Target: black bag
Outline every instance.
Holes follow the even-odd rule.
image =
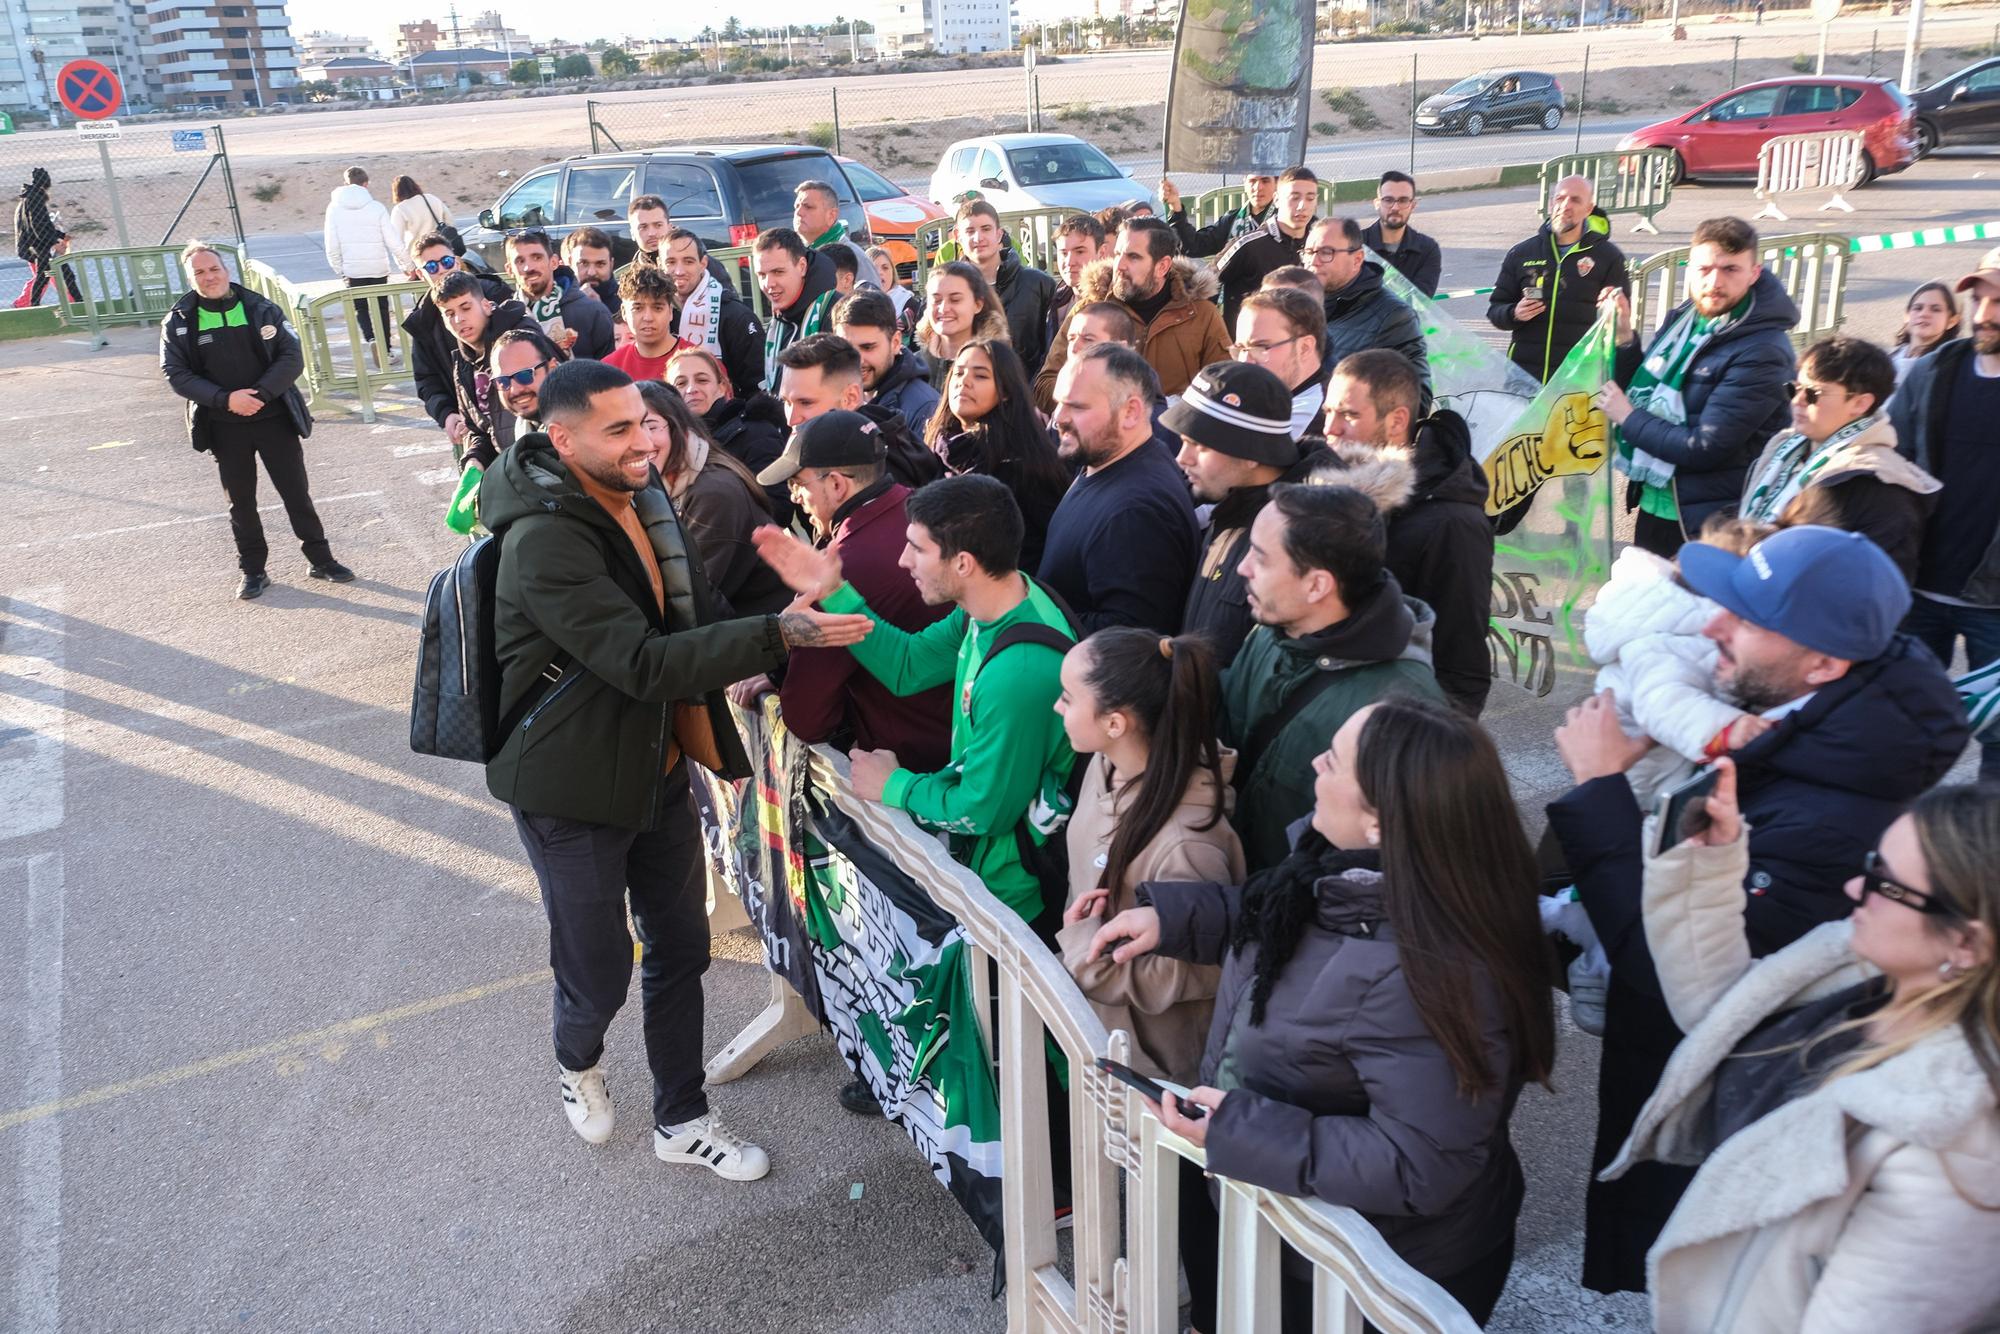
[[[463,257],[466,253],[466,245],[460,232],[453,224],[439,219],[428,195],[419,195],[433,220],[435,233],[444,237],[449,244],[455,257]]]
[[[493,626],[500,539],[489,535],[470,544],[451,566],[434,575],[426,594],[411,711],[411,748],[416,753],[485,764],[497,753],[503,740],[539,700],[566,678],[570,667],[568,655],[559,653],[504,720],[499,713],[501,671],[495,648]]]
[[[863,404],[857,410],[877,426],[884,440],[886,469],[892,480],[913,490],[944,477],[947,469],[936,453],[915,439],[901,414],[874,404]]]

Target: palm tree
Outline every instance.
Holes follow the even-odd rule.
[[[721,39],[728,42],[736,42],[741,40],[744,35],[743,24],[737,16],[731,14],[726,20],[721,32]]]

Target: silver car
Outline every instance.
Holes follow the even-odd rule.
[[[945,151],[930,180],[929,198],[944,208],[951,209],[969,192],[976,192],[1004,213],[1056,208],[1090,212],[1151,194],[1093,145],[1070,134],[998,134],[958,141]]]

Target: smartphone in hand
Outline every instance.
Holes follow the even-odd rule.
[[[1655,844],[1652,855],[1658,857],[1680,843],[1704,833],[1711,823],[1706,801],[1715,791],[1721,770],[1709,765],[1660,797]]]
[[[1183,1116],[1190,1120],[1201,1120],[1207,1116],[1207,1108],[1193,1101],[1187,1088],[1169,1081],[1157,1081],[1107,1057],[1100,1057],[1094,1062],[1100,1071],[1128,1085],[1157,1102],[1161,1102],[1163,1093],[1172,1093]]]

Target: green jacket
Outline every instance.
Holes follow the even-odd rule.
[[[504,718],[559,654],[569,654],[570,665],[512,730],[486,769],[491,794],[528,812],[639,830],[655,829],[665,814],[660,799],[675,700],[705,701],[729,778],[749,774],[748,758],[720,690],[731,683],[772,669],[786,654],[775,616],[713,622],[710,587],[657,476],[634,500],[658,561],[668,598],[665,618],[658,615],[649,577],[619,523],[578,487],[543,433],[518,438],[485,473],[478,502],[482,520],[501,542],[493,617],[495,648],[502,670],[500,712]]]
[[[1274,714],[1288,697],[1318,672],[1336,676],[1264,749],[1247,772],[1240,769],[1234,819],[1251,872],[1277,865],[1290,851],[1289,827],[1314,810],[1312,759],[1329,749],[1333,736],[1354,712],[1392,693],[1443,700],[1432,670],[1430,643],[1436,616],[1426,604],[1404,596],[1392,576],[1385,575],[1383,585],[1353,609],[1346,619],[1315,634],[1290,639],[1268,625],[1256,626],[1223,676],[1223,741],[1241,751],[1261,720]]]
[[[1043,911],[1043,887],[1021,862],[1014,832],[1026,819],[1045,834],[1075,758],[1054,706],[1061,692],[1059,673],[1063,655],[1046,646],[1025,643],[1009,649],[989,676],[978,671],[986,647],[1011,625],[1033,621],[1073,634],[1066,617],[1045,591],[1030,581],[1028,595],[1018,607],[994,621],[972,622],[961,608],[917,633],[906,632],[880,619],[848,583],[820,604],[831,613],[863,612],[877,621],[874,630],[850,650],[859,663],[893,692],[906,696],[952,681],[954,706],[949,756],[945,769],[924,775],[898,768],[886,783],[883,803],[904,810],[925,826],[948,834],[953,856],[979,876],[992,894],[1031,922]],[[1052,892],[1066,896],[1067,887],[1059,884]]]

